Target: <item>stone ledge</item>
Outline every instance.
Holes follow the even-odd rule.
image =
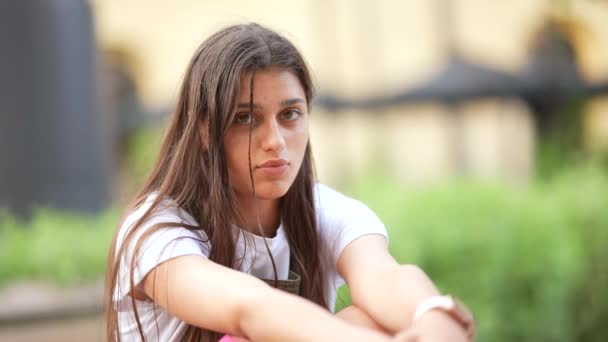
[[[33,323],[41,321],[60,320],[95,315],[99,315],[103,309],[103,294],[104,288],[102,282],[72,287],[60,287],[43,283],[23,282],[25,283],[15,283],[0,289],[0,326],[10,326]]]

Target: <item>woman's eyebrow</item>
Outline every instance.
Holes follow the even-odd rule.
[[[289,99],[281,101],[280,104],[282,106],[288,106],[293,105],[299,103],[305,103],[305,100],[301,98],[291,98],[293,99]],[[249,103],[239,103],[238,106],[239,109],[249,109],[250,105]],[[259,104],[254,103],[253,106],[254,109],[264,109],[262,108],[264,107]]]
[[[299,103],[305,103],[304,99],[300,98],[293,98],[291,99],[285,100],[280,103],[282,107],[283,106],[288,106],[293,105]]]

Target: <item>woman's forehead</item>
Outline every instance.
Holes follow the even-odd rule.
[[[240,80],[239,105],[245,104],[248,106],[251,99],[251,85],[253,82],[253,101],[256,105],[261,106],[265,103],[287,105],[302,102],[306,103],[306,93],[297,75],[292,71],[285,68],[269,68],[244,73]]]

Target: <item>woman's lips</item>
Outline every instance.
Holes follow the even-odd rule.
[[[266,162],[265,162],[257,167],[256,169],[264,174],[275,177],[281,176],[285,173],[289,166],[289,162],[285,160],[271,160]]]

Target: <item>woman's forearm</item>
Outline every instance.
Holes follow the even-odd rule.
[[[414,314],[419,305],[428,299],[439,294],[437,288],[426,274],[418,267],[414,265],[399,265],[395,259],[389,254],[384,240],[375,236],[371,235],[362,237],[354,241],[343,251],[338,263],[338,269],[349,284],[353,305],[367,314],[375,322],[392,334],[398,332],[415,333],[435,341],[466,341],[467,337],[462,325],[449,315],[438,310],[434,310],[426,313],[413,324]]]
[[[340,340],[347,341],[369,341],[386,342],[391,341],[391,337],[375,331],[350,324],[334,316],[317,305],[304,299],[272,288],[260,292],[255,298],[249,298],[241,316],[240,327],[250,340],[255,341],[273,342],[292,341],[316,341],[320,342]]]
[[[426,274],[416,266],[410,265],[397,265],[394,267],[378,270],[378,274],[374,278],[359,284],[364,286],[350,288],[353,304],[368,313],[377,322],[389,331],[395,333],[411,326],[415,310],[418,304],[428,298],[439,294],[438,290]]]

